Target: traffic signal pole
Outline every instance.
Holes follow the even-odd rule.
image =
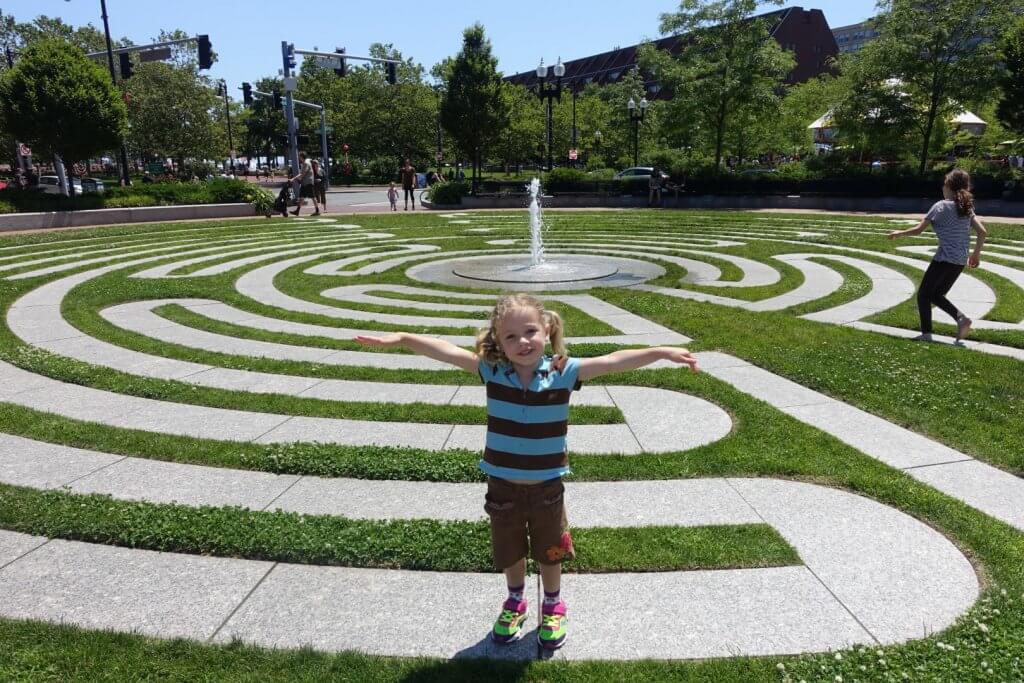
[[[295,86],[289,82],[293,80],[292,69],[296,65],[294,45],[282,40],[282,52],[285,99],[285,113],[288,135],[288,150],[289,162],[292,167],[291,174],[295,174],[299,172],[296,122],[294,112],[294,102],[292,93]]]
[[[397,79],[396,72],[398,60],[382,58],[355,56],[342,52],[322,52],[315,50],[296,49],[293,44],[282,40],[282,53],[285,100],[285,113],[288,129],[289,159],[293,166],[293,174],[298,172],[297,132],[294,111],[296,105],[319,108],[321,123],[320,129],[323,160],[325,166],[324,175],[326,189],[330,173],[329,151],[327,143],[326,120],[325,108],[321,105],[295,100],[293,94],[296,85],[293,70],[296,66],[296,55],[317,56],[337,60],[340,67],[350,60],[365,61],[384,64],[386,66],[388,82],[394,85]]]
[[[111,77],[113,83],[117,83],[113,57],[112,43],[110,35],[108,17],[105,0],[101,0],[101,13],[104,26],[108,65]],[[120,147],[121,184],[124,186],[130,185],[130,178],[126,146],[122,138]]]

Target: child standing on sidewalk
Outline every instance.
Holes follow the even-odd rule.
[[[564,332],[560,316],[526,293],[501,296],[491,314],[489,326],[478,333],[474,353],[440,339],[408,333],[388,334],[380,337],[358,336],[354,340],[366,345],[404,348],[479,375],[486,387],[488,422],[486,444],[480,467],[488,476],[485,509],[490,519],[493,561],[504,573],[509,593],[490,635],[496,643],[508,643],[520,638],[527,614],[525,594],[526,560],[528,553],[539,565],[545,595],[542,606],[542,624],[537,637],[542,646],[552,651],[561,647],[566,640],[566,606],[560,595],[561,562],[575,557],[564,506],[562,477],[569,473],[566,444],[569,397],[585,380],[606,374],[639,368],[663,359],[687,365],[696,372],[698,360],[684,348],[664,347],[617,351],[603,356],[583,359],[565,358]],[[560,357],[544,355],[547,342]]]
[[[394,182],[390,182],[387,194],[392,211],[397,211],[397,203],[398,193]]]
[[[980,254],[988,232],[975,215],[973,195],[970,191],[970,177],[966,171],[955,169],[945,176],[943,190],[944,199],[934,204],[924,219],[914,228],[889,233],[890,240],[901,236],[921,234],[930,223],[939,239],[939,246],[920,284],[917,297],[922,334],[915,339],[922,341],[932,341],[932,305],[937,306],[955,320],[958,328],[955,342],[960,343],[969,332],[972,321],[955,307],[946,297],[965,267],[976,268],[980,263]],[[978,234],[972,255],[968,256],[971,228]]]

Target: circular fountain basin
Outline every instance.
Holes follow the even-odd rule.
[[[444,259],[417,265],[407,270],[406,274],[414,280],[430,283],[481,289],[501,289],[523,291],[579,290],[597,287],[621,287],[634,285],[663,275],[665,270],[656,264],[633,259],[605,256],[567,254],[546,256],[544,264],[533,266],[529,255],[506,254]]]

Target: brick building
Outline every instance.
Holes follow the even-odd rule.
[[[768,20],[770,35],[785,49],[795,53],[796,65],[785,82],[792,84],[801,83],[828,70],[828,60],[839,54],[836,41],[822,11],[817,9],[805,10],[801,7],[794,7],[756,16]],[[640,44],[565,62],[564,86],[581,88],[590,83],[607,84],[616,82],[637,65],[637,52]],[[656,48],[678,55],[686,41],[686,35],[662,38],[653,42]],[[507,81],[529,88],[537,87],[538,78],[534,70],[505,77]],[[647,95],[649,99],[657,98],[661,92],[661,86],[654,80],[646,82]]]

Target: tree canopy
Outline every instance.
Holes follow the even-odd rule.
[[[462,150],[472,158],[475,179],[483,156],[488,147],[498,140],[509,121],[509,103],[506,97],[501,75],[497,70],[497,59],[492,56],[490,43],[485,36],[482,25],[476,24],[464,30],[462,50],[449,62],[443,74],[444,88],[440,110],[441,124]]]
[[[720,166],[727,136],[732,128],[754,118],[770,118],[776,114],[782,82],[794,65],[792,56],[770,37],[767,20],[751,18],[760,5],[781,5],[783,0],[771,0],[759,3],[755,0],[682,0],[678,12],[662,14],[661,31],[666,34],[685,35],[684,45],[676,57],[648,46],[642,53],[641,65],[653,73],[663,88],[670,88],[675,92],[674,103],[679,124],[708,131],[713,142],[715,166]]]
[[[117,146],[125,130],[127,115],[121,95],[112,83],[108,72],[88,58],[80,48],[60,39],[44,39],[32,43],[25,49],[16,65],[5,73],[0,81],[0,115],[6,128],[18,139],[32,146],[36,154],[43,156],[59,155],[67,162],[81,161]]]

